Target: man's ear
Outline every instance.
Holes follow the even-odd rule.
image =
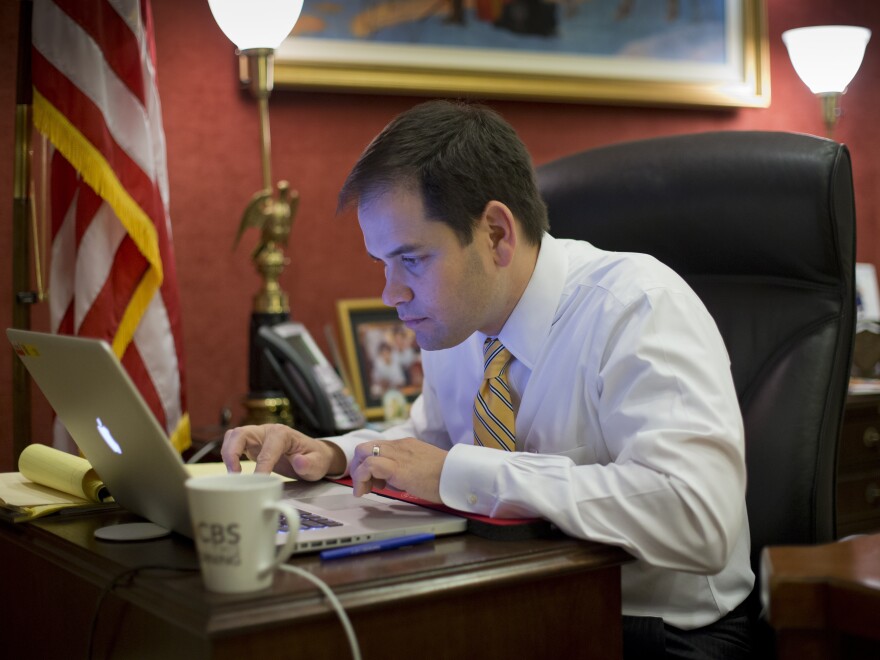
[[[488,234],[496,265],[506,267],[512,262],[517,243],[517,225],[511,210],[504,204],[495,200],[491,200],[486,205],[483,212],[482,220],[488,230]]]

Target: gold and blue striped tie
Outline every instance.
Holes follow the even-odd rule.
[[[506,381],[507,367],[512,358],[511,354],[498,339],[487,338],[484,347],[484,380],[475,399],[473,412],[474,444],[509,451],[515,450],[515,435],[514,412],[510,390]]]

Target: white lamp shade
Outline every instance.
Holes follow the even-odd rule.
[[[793,29],[782,33],[782,39],[786,46],[795,71],[814,94],[843,93],[857,72],[861,64],[871,32],[868,28],[849,26],[819,26]]]
[[[207,0],[214,18],[225,35],[241,50],[260,48],[276,49],[292,30],[302,10],[303,0]]]

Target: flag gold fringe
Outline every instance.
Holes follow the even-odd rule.
[[[112,343],[113,351],[120,360],[133,339],[135,331],[152,299],[159,292],[164,276],[156,229],[152,221],[147,214],[126,190],[100,151],[72,125],[66,117],[35,89],[33,93],[33,114],[34,126],[52,142],[58,150],[82,176],[84,181],[103,199],[108,203],[148,263],[149,267],[126,307]],[[191,446],[191,427],[188,413],[184,414],[169,438],[172,444],[180,453]]]
[[[170,436],[170,441],[180,454],[191,446],[191,432],[190,419],[187,412],[182,417],[177,426]]]
[[[113,341],[113,350],[120,359],[133,338],[135,330],[144,314],[151,299],[158,291],[164,276],[156,229],[151,219],[125,189],[100,151],[77,130],[61,112],[36,90],[33,92],[34,126],[46,136],[82,176],[85,182],[93,188],[97,194],[109,204],[132,239],[149,264],[149,268],[127,306]]]
[[[160,285],[157,281],[157,275],[154,269],[150,268],[144,275],[134,292],[123,314],[112,343],[112,350],[121,361],[126,349],[133,339],[136,330],[144,313],[149,305],[151,300],[158,290]]]

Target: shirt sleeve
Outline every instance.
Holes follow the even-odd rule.
[[[353,431],[341,436],[330,437],[324,439],[337,445],[346,456],[346,475],[356,447],[361,443],[379,440],[390,440],[414,437],[444,449],[449,449],[451,443],[442,418],[435,391],[426,377],[421,393],[412,404],[408,418],[402,423],[380,431],[367,428]]]
[[[583,407],[594,407],[600,436],[610,458],[609,462],[579,465],[566,456],[521,452],[509,453],[461,444],[450,450],[441,479],[440,492],[444,503],[458,509],[499,517],[538,516],[549,519],[569,535],[619,546],[655,566],[709,574],[723,569],[740,533],[744,518],[745,466],[742,422],[725,347],[713,321],[695,294],[659,288],[620,308],[602,337],[602,344],[584,350],[599,357],[592,366],[582,351],[576,376],[585,380]]]

